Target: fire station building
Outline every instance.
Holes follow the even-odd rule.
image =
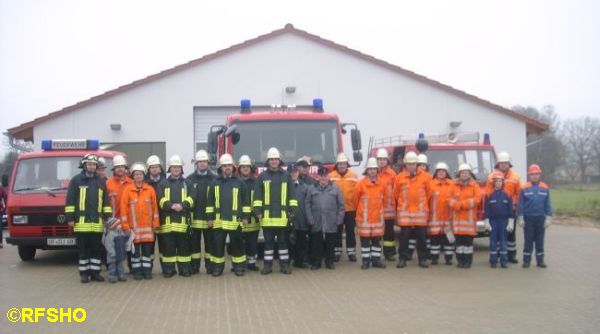
[[[211,125],[224,124],[227,115],[240,112],[240,99],[250,99],[255,110],[264,110],[274,104],[305,106],[311,105],[314,98],[323,98],[325,112],[338,114],[341,122],[357,123],[362,133],[363,155],[367,156],[367,144],[371,136],[376,138],[404,134],[463,133],[472,132],[489,133],[496,151],[507,151],[511,154],[515,168],[521,175],[525,175],[526,161],[526,135],[546,130],[547,125],[482,99],[376,58],[296,28],[289,24],[283,28],[149,76],[9,129],[8,134],[15,138],[33,141],[37,149],[43,139],[62,138],[78,138],[99,139],[103,147],[126,152],[130,161],[143,161],[151,154],[158,154],[163,160],[174,154],[180,154],[186,163],[184,170],[189,174],[194,151],[207,146],[207,136]],[[344,144],[347,155],[353,157],[347,135]]]

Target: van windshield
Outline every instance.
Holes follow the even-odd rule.
[[[66,191],[71,178],[82,171],[78,168],[81,157],[73,156],[68,157],[48,157],[19,160],[16,172],[14,185],[11,191],[20,193],[31,192]]]
[[[480,182],[487,180],[487,176],[492,172],[495,165],[495,158],[492,151],[487,149],[481,150],[460,149],[444,150],[431,149],[425,153],[428,157],[429,166],[432,172],[438,162],[444,162],[448,164],[449,170],[453,178],[455,178],[458,167],[461,163],[469,163],[473,169],[473,173]]]

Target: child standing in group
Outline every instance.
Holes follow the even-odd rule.
[[[520,192],[518,206],[519,226],[524,227],[524,232],[525,238],[523,256],[523,268],[527,268],[530,266],[532,251],[535,243],[536,258],[537,266],[543,269],[547,267],[544,261],[544,243],[545,229],[551,225],[552,219],[552,210],[550,198],[550,191],[548,186],[540,180],[542,171],[538,165],[532,164],[528,169],[528,176],[530,181],[523,186]]]
[[[103,243],[106,249],[108,270],[108,281],[111,283],[115,283],[119,281],[125,282],[127,280],[124,273],[123,262],[127,257],[129,235],[123,231],[122,225],[120,219],[111,218],[106,222]]]
[[[504,175],[500,172],[496,172],[492,174],[492,178],[494,189],[492,193],[488,194],[485,200],[485,221],[486,229],[491,232],[489,237],[490,245],[490,267],[496,268],[499,260],[502,268],[508,268],[508,261],[507,242],[508,234],[514,230],[513,202],[510,196],[504,192]]]

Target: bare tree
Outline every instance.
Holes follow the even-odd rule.
[[[596,151],[594,145],[600,135],[600,119],[586,116],[575,119],[570,119],[564,122],[562,129],[562,134],[569,158],[576,165],[582,182],[586,182],[586,176],[587,168],[594,163]]]
[[[527,140],[527,164],[535,163],[540,165],[544,172],[544,177],[547,182],[553,182],[556,178],[556,174],[560,167],[564,165],[566,152],[565,145],[561,142],[559,134],[560,122],[559,118],[555,111],[553,106],[549,105],[539,110],[533,107],[514,106],[512,109],[535,119],[543,121],[549,125],[549,129],[541,133],[528,135]]]

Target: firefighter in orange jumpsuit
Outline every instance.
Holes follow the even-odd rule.
[[[520,175],[511,169],[513,167],[510,155],[506,152],[500,152],[497,156],[497,161],[495,166],[496,170],[489,174],[485,189],[485,194],[488,195],[492,194],[494,190],[493,179],[494,172],[499,171],[504,175],[504,186],[503,190],[511,197],[513,204],[513,216],[515,217],[518,215],[517,210],[519,195],[521,189],[520,180]],[[511,232],[509,232],[507,241],[508,261],[511,263],[518,263],[517,256],[516,233],[516,228]]]
[[[454,192],[454,184],[450,176],[448,166],[445,162],[440,162],[435,166],[434,178],[431,182],[431,187],[430,218],[428,228],[428,234],[431,240],[430,255],[432,265],[437,265],[443,248],[444,257],[446,265],[451,265],[454,251],[454,240],[448,239],[453,237],[449,234],[452,227],[450,201]]]
[[[133,274],[135,280],[146,279],[152,279],[152,273],[153,256],[154,244],[154,230],[159,228],[159,220],[158,207],[154,188],[145,181],[146,168],[143,163],[139,162],[132,165],[133,184],[128,185],[123,191],[120,204],[121,220],[124,231],[132,231],[134,236],[134,246],[131,258]]]
[[[350,262],[357,262],[356,253],[356,240],[355,233],[356,207],[354,201],[354,192],[358,179],[357,175],[349,169],[349,164],[347,156],[343,153],[339,153],[336,160],[335,168],[330,174],[330,180],[336,183],[342,192],[345,204],[345,212],[343,224],[338,226],[338,231],[337,240],[335,248],[335,255],[338,259],[341,255],[342,249],[342,233],[345,227],[346,239],[346,251]]]
[[[385,225],[383,212],[384,208],[384,190],[381,179],[377,176],[378,170],[378,163],[376,158],[369,158],[363,178],[358,183],[355,188],[354,195],[354,203],[357,209],[356,216],[357,231],[360,237],[362,262],[361,269],[367,269],[372,265],[377,268],[385,268],[385,264],[381,259],[381,238],[384,234]]]
[[[423,268],[428,268],[427,258],[428,258],[426,245],[427,231],[427,227],[429,215],[429,202],[431,193],[430,184],[430,176],[417,168],[418,159],[416,152],[407,152],[404,158],[405,170],[396,177],[393,189],[393,196],[395,200],[397,213],[396,224],[401,228],[398,252],[400,257],[396,268],[402,268],[406,266],[406,262],[409,257],[409,238],[414,237],[417,241],[417,250],[419,266]]]
[[[454,195],[450,202],[450,206],[454,209],[453,218],[453,231],[456,238],[456,255],[458,264],[457,268],[470,268],[473,260],[473,240],[476,235],[477,209],[481,201],[480,186],[476,181],[469,164],[464,163],[459,166],[458,173],[458,178],[455,182]]]
[[[381,148],[376,152],[376,156],[378,167],[378,179],[384,189],[384,212],[385,230],[383,240],[383,250],[386,261],[395,261],[396,246],[394,230],[394,224],[396,216],[393,192],[393,187],[396,174],[390,166],[389,156],[387,150]]]

